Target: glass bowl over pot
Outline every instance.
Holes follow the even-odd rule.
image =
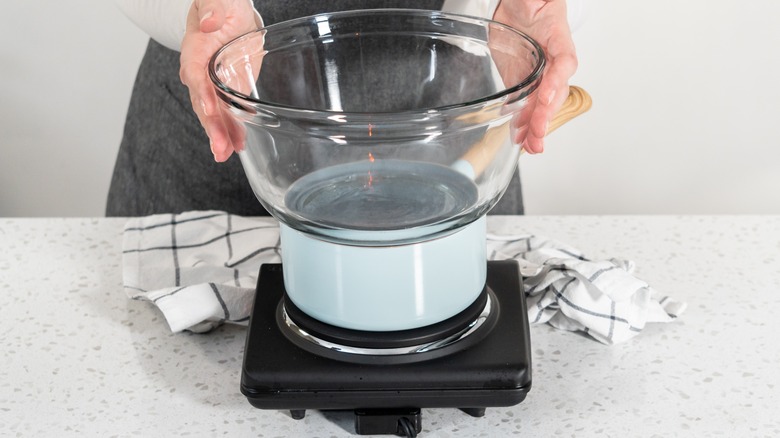
[[[260,203],[279,221],[285,289],[289,299],[308,316],[337,327],[365,331],[399,331],[428,326],[451,318],[472,304],[485,287],[487,260],[485,214],[499,201],[516,169],[521,146],[513,141],[526,122],[527,103],[532,102],[546,62],[540,46],[527,35],[494,21],[430,11],[404,10],[366,10],[324,14],[275,24],[239,37],[219,50],[212,59],[208,70],[217,91],[230,135],[249,181]]]

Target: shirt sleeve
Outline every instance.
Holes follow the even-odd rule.
[[[185,33],[187,17],[193,0],[116,0],[118,7],[133,23],[160,44],[172,50],[179,51],[181,47],[181,43]]]
[[[160,44],[172,50],[180,51],[186,29],[187,17],[193,0],[115,0],[121,11],[138,27]],[[262,25],[262,20],[259,14],[255,9],[255,20],[260,28]],[[253,7],[252,0],[248,0]]]
[[[441,11],[459,14],[491,19],[493,16],[500,0],[445,0]]]
[[[467,15],[490,19],[493,18],[495,12],[501,0],[445,0],[441,11],[465,15]],[[573,32],[580,28],[585,18],[585,5],[583,0],[567,0],[567,19],[569,23],[571,31]]]

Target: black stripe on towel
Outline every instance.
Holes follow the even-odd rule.
[[[175,215],[171,215],[171,247],[174,265],[175,273],[175,286],[180,286],[180,269],[176,241],[176,232],[175,234],[176,226]]]
[[[613,265],[612,267],[606,268],[601,269],[595,272],[588,280],[592,283],[602,274],[604,273],[618,268],[619,267]]]
[[[550,288],[555,294],[559,301],[560,301],[572,308],[583,313],[594,316],[602,318],[609,319],[620,322],[630,325],[626,319],[618,317],[614,315],[609,315],[593,311],[579,306],[570,301],[564,296],[563,297],[562,291],[566,289],[566,287],[576,280],[573,276],[564,286],[560,291],[551,285]]]
[[[229,320],[229,316],[230,316],[228,309],[215,283],[209,283],[209,284],[212,289],[222,308],[224,313],[224,320]]]
[[[143,227],[133,227],[125,228],[124,232],[125,231],[143,231],[152,229],[171,225],[170,221],[162,223],[151,225]],[[180,224],[208,219],[220,216],[226,213],[217,213],[205,216],[175,221],[176,224]]]
[[[226,243],[228,251],[228,259],[226,260],[231,260],[233,256],[233,251],[231,238],[230,234],[232,231],[232,215],[228,214],[226,218]],[[234,279],[234,283],[236,287],[240,287],[239,277],[239,273],[238,269],[234,269],[233,273]]]
[[[264,252],[271,250],[277,251],[279,247],[275,246],[271,246],[258,249],[231,264],[225,263],[225,267],[234,268],[240,264],[243,263]]]
[[[611,341],[612,341],[614,333],[615,323],[615,311],[616,305],[614,301],[612,301],[610,307],[611,319],[608,332],[607,338]]]
[[[180,287],[168,293],[155,298],[156,299],[150,300],[154,303],[163,298],[171,296],[185,289],[187,287]]]
[[[227,237],[228,233],[223,234],[203,242],[186,245],[181,245],[177,247],[171,246],[165,246],[131,249],[123,251],[123,253],[143,252],[157,250],[169,250],[177,248],[180,249],[187,249],[205,246]],[[276,228],[276,225],[265,226],[253,227],[241,230],[234,231],[229,234],[231,236],[242,233],[262,229]],[[174,241],[172,245],[176,245]]]

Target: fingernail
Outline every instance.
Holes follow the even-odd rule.
[[[554,99],[556,94],[556,90],[554,89],[553,89],[548,98],[546,104],[549,105],[553,102]]]
[[[209,11],[203,15],[200,21],[200,25],[201,24],[208,19],[213,15],[213,11]]]
[[[218,161],[216,152],[215,151],[214,147],[213,142],[210,141],[209,144],[211,152],[214,157],[215,161]]]

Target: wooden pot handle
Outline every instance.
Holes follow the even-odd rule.
[[[567,98],[561,107],[551,120],[548,127],[547,134],[549,134],[567,122],[589,110],[592,105],[592,100],[589,94],[583,88],[576,86],[570,86]]]
[[[489,129],[482,138],[476,143],[463,155],[459,161],[469,162],[474,178],[480,175],[493,159],[495,155],[503,145],[509,135],[510,121],[499,126]],[[577,116],[589,110],[592,105],[592,100],[589,94],[582,88],[575,86],[570,86],[567,98],[561,107],[551,120],[548,126],[547,135]]]

